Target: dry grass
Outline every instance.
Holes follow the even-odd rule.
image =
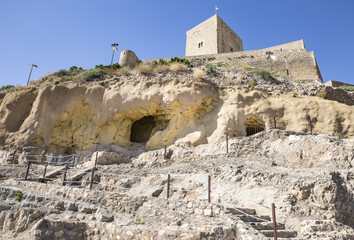
[[[153,69],[154,72],[162,72],[169,71],[169,66],[167,65],[156,65]]]
[[[195,69],[193,73],[194,77],[196,77],[198,79],[204,79],[206,75],[206,74],[203,70],[199,69]]]
[[[131,71],[131,70],[128,66],[124,66],[119,69],[117,71],[119,75],[129,75]]]
[[[153,67],[151,65],[147,64],[144,64],[143,63],[139,64],[136,68],[136,70],[138,73],[145,74],[149,74],[153,72]]]
[[[175,72],[180,71],[186,71],[188,69],[187,65],[180,63],[172,63],[170,66],[170,70]]]
[[[242,63],[241,68],[242,68],[249,71],[250,70],[252,70],[252,66],[251,68],[247,63]]]

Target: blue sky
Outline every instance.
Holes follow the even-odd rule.
[[[258,49],[293,41],[303,39],[308,51],[314,51],[325,82],[329,80],[336,80],[354,84],[354,0],[348,0],[251,0],[243,1],[231,0],[227,1],[215,0],[124,0],[0,0],[0,86],[9,84],[16,85],[25,85],[30,71],[28,64],[37,64],[40,68],[34,69],[31,79],[37,79],[45,74],[75,65],[87,69],[99,64],[109,65],[112,52],[110,43],[119,42],[118,50],[130,49],[134,51],[140,59],[145,59],[180,56],[184,56],[186,31],[215,14],[215,4],[220,9],[218,14],[243,40],[244,50]],[[115,63],[120,55],[116,54]]]

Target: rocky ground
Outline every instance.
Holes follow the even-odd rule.
[[[354,239],[354,96],[352,92],[325,86],[318,80],[295,80],[285,76],[248,66],[237,66],[232,62],[192,62],[194,69],[185,65],[139,66],[134,70],[126,68],[113,69],[108,67],[85,70],[77,68],[50,74],[26,86],[0,92],[0,239],[231,239],[274,239],[271,204],[275,204],[278,239]]]
[[[132,151],[136,154],[131,158],[132,152],[126,151],[121,153],[120,158],[113,152],[96,152],[98,156],[93,179],[93,188],[89,189],[96,153],[83,152],[77,164],[69,166],[64,184],[65,165],[47,167],[46,177],[43,179],[44,164],[32,164],[26,181],[24,180],[27,164],[11,164],[11,159],[1,168],[0,197],[1,201],[0,224],[2,235],[1,239],[266,239],[273,236],[271,217],[271,204],[275,202],[278,227],[278,237],[286,239],[354,239],[354,145],[353,140],[340,140],[324,135],[307,135],[279,130],[267,130],[248,137],[230,138],[227,153],[226,141],[196,146],[169,146],[165,154],[164,149],[146,152]],[[210,176],[211,202],[208,202],[208,176]],[[170,174],[170,191],[167,199],[167,184],[168,174]],[[124,155],[129,156],[130,161],[122,160]],[[137,149],[142,146],[136,144]]]

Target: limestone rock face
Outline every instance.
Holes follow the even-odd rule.
[[[123,66],[130,66],[128,67],[133,68],[139,64],[139,59],[133,51],[129,50],[123,50],[120,55],[120,59],[119,64]]]
[[[312,96],[295,97],[286,93],[267,92],[260,90],[245,88],[230,84],[226,87],[218,86],[214,80],[195,79],[190,72],[177,73],[165,72],[160,74],[117,76],[105,80],[108,85],[104,86],[96,82],[85,84],[70,83],[63,85],[42,84],[38,87],[25,87],[6,93],[0,104],[0,144],[4,149],[16,147],[35,146],[60,149],[64,151],[79,150],[89,150],[96,146],[107,149],[132,148],[143,147],[148,150],[156,149],[173,144],[195,146],[200,144],[213,143],[225,140],[226,132],[230,137],[245,136],[257,128],[248,129],[246,123],[256,119],[263,129],[274,129],[274,118],[278,129],[306,133],[311,131],[309,120],[314,134],[325,134],[345,138],[354,138],[354,110],[352,106]]]

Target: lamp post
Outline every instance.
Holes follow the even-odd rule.
[[[31,65],[30,63],[29,65],[31,68],[27,83],[28,86],[30,79],[33,68],[33,67],[38,68],[38,66],[34,64]]]
[[[117,48],[119,44],[117,43],[113,43],[114,44],[111,44],[112,49],[113,47],[113,51],[111,61],[111,66],[113,64],[114,52],[118,50]]]
[[[268,57],[270,65],[270,72],[272,72],[272,67],[271,56],[273,56],[273,52],[269,51],[265,53],[267,54],[265,55],[268,55]]]

